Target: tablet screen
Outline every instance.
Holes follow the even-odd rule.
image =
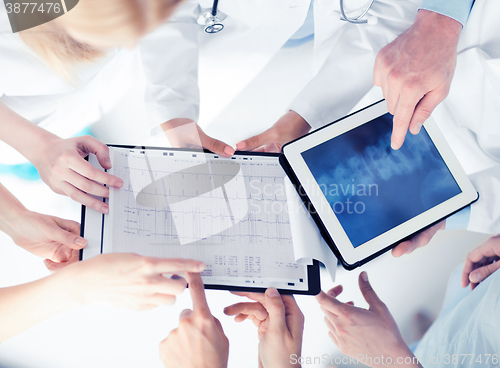
[[[407,134],[404,144],[398,151],[390,148],[393,116],[388,113],[308,150],[301,154],[329,205],[355,248],[399,225],[461,193],[459,187],[424,127],[418,135]]]

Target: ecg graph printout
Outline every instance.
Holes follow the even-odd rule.
[[[175,258],[190,258],[202,261],[208,266],[202,275],[207,283],[220,285],[258,287],[272,286],[283,289],[308,290],[307,266],[296,264],[294,254],[284,183],[285,174],[279,164],[277,157],[236,155],[229,159],[202,152],[151,149],[147,150],[111,147],[112,169],[108,172],[121,178],[125,185],[120,189],[110,188],[109,215],[105,215],[103,253],[130,252],[148,256]]]

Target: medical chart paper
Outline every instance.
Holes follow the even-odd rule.
[[[308,290],[307,265],[296,264],[284,181],[285,175],[276,156],[234,156],[230,159],[202,152],[111,147],[112,169],[108,172],[123,179],[125,185],[120,189],[111,189],[109,201],[110,211],[104,227],[103,253],[118,252],[132,252],[147,256],[196,259],[204,262],[207,266],[202,275],[206,283],[217,285],[256,287],[272,286],[283,289]]]

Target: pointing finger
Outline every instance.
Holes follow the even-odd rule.
[[[188,259],[182,259],[156,258],[148,257],[149,262],[152,264],[152,272],[160,274],[165,273],[195,272],[200,272],[204,270],[205,266],[202,262]]]
[[[204,285],[200,273],[195,273],[189,272],[185,275],[187,275],[188,284],[190,291],[193,303],[193,312],[196,313],[207,316],[211,314],[206,298],[205,294]]]

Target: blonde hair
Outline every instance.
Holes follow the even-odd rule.
[[[78,4],[70,11],[59,18],[26,31],[19,32],[23,41],[55,71],[70,82],[76,82],[75,68],[78,64],[93,62],[104,56],[106,51],[78,41],[69,34],[68,28],[90,36],[102,38],[118,46],[128,42],[134,42],[159,24],[171,14],[179,1],[175,0],[80,0]]]

